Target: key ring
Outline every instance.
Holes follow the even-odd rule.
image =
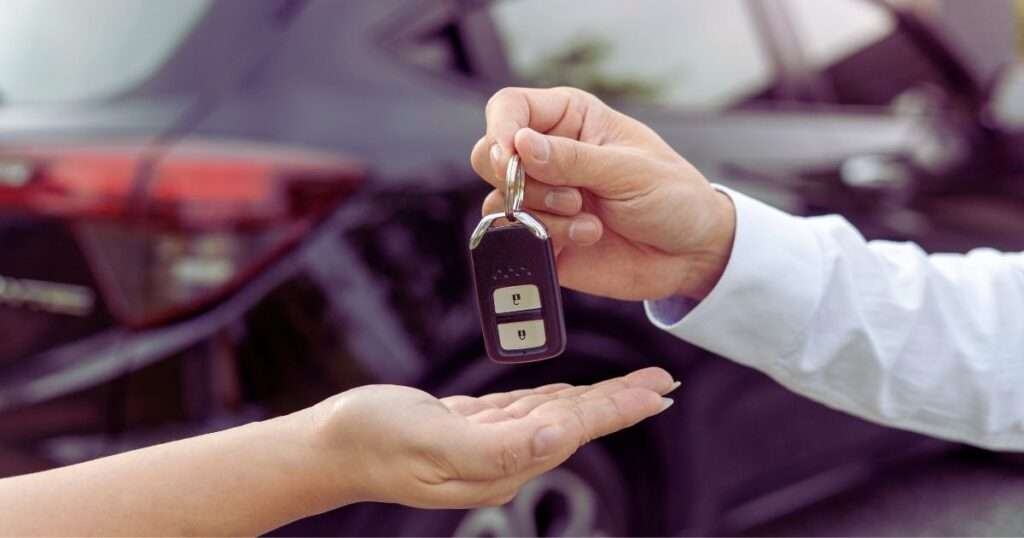
[[[550,237],[546,227],[542,222],[527,212],[517,211],[514,216],[520,223],[530,230],[533,235],[541,240],[546,240]],[[491,226],[499,219],[506,216],[501,213],[491,213],[482,218],[472,233],[469,246],[470,250],[476,249]]]
[[[505,216],[508,220],[513,222],[517,220],[516,214],[522,210],[522,206],[525,195],[525,173],[518,155],[513,154],[509,161],[506,172]]]
[[[475,249],[480,243],[492,224],[503,217],[512,222],[518,222],[525,226],[540,240],[547,240],[549,236],[547,229],[543,223],[528,213],[521,210],[525,194],[525,173],[518,155],[513,155],[508,164],[506,178],[505,209],[503,213],[494,213],[484,216],[471,234],[470,249]]]

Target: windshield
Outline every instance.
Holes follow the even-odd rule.
[[[108,98],[130,89],[144,80],[163,64],[209,7],[211,0],[3,0],[0,4],[0,34],[4,37],[0,50],[0,101],[7,103],[65,103]]]

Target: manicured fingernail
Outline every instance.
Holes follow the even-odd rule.
[[[669,390],[665,393],[667,394],[670,393],[674,391],[681,386],[681,381],[675,381],[671,386]]]
[[[491,147],[489,152],[491,161],[494,163],[499,163],[501,158],[502,151],[499,144],[495,143]]]
[[[556,425],[548,425],[537,431],[533,439],[533,452],[535,457],[543,457],[556,452],[561,444],[566,432],[563,427]]]
[[[557,188],[549,191],[545,197],[545,206],[557,213],[566,214],[573,214],[577,212],[581,209],[582,200],[578,190],[571,188]]]
[[[599,232],[598,225],[590,219],[577,219],[572,222],[568,232],[570,240],[577,243],[588,244],[596,241]]]
[[[674,401],[672,398],[664,397],[662,397],[662,406],[659,412],[663,412],[673,405]]]
[[[530,145],[531,155],[536,162],[546,162],[549,157],[550,148],[548,140],[543,135],[532,130],[526,130],[527,135],[526,135]]]

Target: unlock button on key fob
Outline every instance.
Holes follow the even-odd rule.
[[[498,324],[499,345],[505,350],[512,351],[523,349],[538,348],[544,346],[546,342],[546,338],[543,319],[519,322],[503,323]]]

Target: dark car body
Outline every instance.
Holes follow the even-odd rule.
[[[484,103],[494,90],[517,82],[484,2],[217,0],[160,67],[142,82],[107,99],[66,104],[8,104],[0,109],[0,164],[21,163],[38,150],[49,158],[62,148],[130,141],[133,181],[143,182],[184,148],[218,148],[230,158],[297,148],[330,157],[346,183],[326,207],[299,215],[307,224],[296,237],[245,262],[248,269],[206,301],[188,301],[173,315],[146,320],[112,310],[94,259],[82,234],[91,216],[49,214],[14,204],[0,206],[0,281],[57,283],[91,290],[96,304],[85,317],[0,302],[0,439],[6,475],[42,469],[294,410],[338,391],[368,383],[412,384],[438,394],[475,393],[561,381],[583,384],[652,364],[663,366],[683,381],[675,406],[662,416],[582,450],[529,504],[530,516],[512,516],[509,509],[433,513],[376,504],[351,507],[285,527],[280,533],[369,535],[504,532],[510,534],[585,534],[740,533],[884,473],[895,464],[959,447],[860,421],[794,395],[764,376],[678,341],[649,324],[640,306],[564,291],[568,349],[558,360],[512,367],[486,362],[473,300],[466,244],[487,188],[469,169],[468,152],[482,132]],[[635,102],[619,102],[712,178],[798,213],[842,212],[872,237],[915,240],[932,249],[961,250],[980,244],[1020,250],[1024,219],[1017,185],[1022,163],[1014,138],[981,122],[986,90],[937,32],[912,14],[892,11],[897,27],[888,37],[809,76],[780,51],[777,14],[751,1],[752,16],[763,18],[763,46],[776,52],[772,82],[723,110],[694,113]],[[142,189],[115,223],[131,233],[160,218],[152,190]],[[241,235],[236,224],[206,223],[185,229]],[[893,107],[894,99],[910,91],[918,107]],[[118,260],[113,271],[134,271],[131,261]],[[598,510],[565,506],[581,499]]]

